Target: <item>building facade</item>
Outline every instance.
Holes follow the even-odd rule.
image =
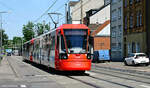
[[[68,4],[68,14],[67,19],[68,23],[67,21],[68,24],[72,24],[72,13],[73,9],[75,6],[79,1],[70,1]]]
[[[110,4],[106,4],[108,5],[102,7],[98,10],[97,11],[95,14],[89,17],[89,23],[92,24],[102,24],[108,20],[110,20]]]
[[[105,50],[110,50],[110,20],[105,21],[102,25],[100,25],[95,31],[91,32],[93,33],[91,34],[94,39],[94,51]]]
[[[111,15],[111,59],[115,61],[121,61],[123,58],[123,0],[111,0],[111,7],[110,11]]]
[[[137,52],[149,53],[150,51],[150,39],[149,41],[150,36],[149,36],[150,34],[149,19],[148,19],[150,14],[149,5],[150,5],[150,1],[148,0],[123,0],[124,12],[124,22],[123,20],[124,24],[124,56],[126,56],[130,53],[139,53]]]
[[[84,18],[85,16],[86,18],[86,12],[92,9],[98,9],[104,5],[104,0],[80,0],[72,9],[71,16],[72,14],[72,23],[75,23],[73,22],[77,23],[81,23],[81,22]]]

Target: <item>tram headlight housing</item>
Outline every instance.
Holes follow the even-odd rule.
[[[60,55],[59,53],[59,58],[62,59],[68,59],[68,55],[65,53],[61,53]]]
[[[89,52],[87,55],[87,59],[91,59],[91,54]]]

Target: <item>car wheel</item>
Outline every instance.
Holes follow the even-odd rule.
[[[126,61],[125,60],[124,63],[127,67],[128,65]]]
[[[148,63],[146,64],[145,65],[145,66],[149,66],[149,63]]]
[[[135,63],[136,62],[132,61],[132,65],[135,65]]]

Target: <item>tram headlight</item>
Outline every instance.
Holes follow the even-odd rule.
[[[87,59],[91,59],[91,54],[89,52],[87,55]]]
[[[68,55],[65,53],[61,53],[60,55],[59,53],[59,58],[62,59],[68,59]]]

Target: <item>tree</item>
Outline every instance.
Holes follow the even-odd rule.
[[[43,24],[39,23],[37,23],[37,35],[39,36],[43,34],[44,32],[44,28]]]
[[[34,24],[32,22],[28,22],[28,24],[27,25],[23,25],[23,33],[25,41],[27,41],[31,40],[34,36],[35,34],[33,28],[34,28]]]
[[[45,25],[45,30],[48,31],[50,31],[50,25],[48,24]]]
[[[17,44],[15,45],[20,46],[22,42],[22,38],[20,37],[13,37],[13,44]]]
[[[47,24],[45,25],[41,23],[38,23],[36,24],[37,28],[37,35],[39,36],[50,30],[50,26]]]
[[[3,47],[5,45],[7,45],[8,41],[8,37],[6,33],[5,34],[5,30],[2,30],[2,43]]]

